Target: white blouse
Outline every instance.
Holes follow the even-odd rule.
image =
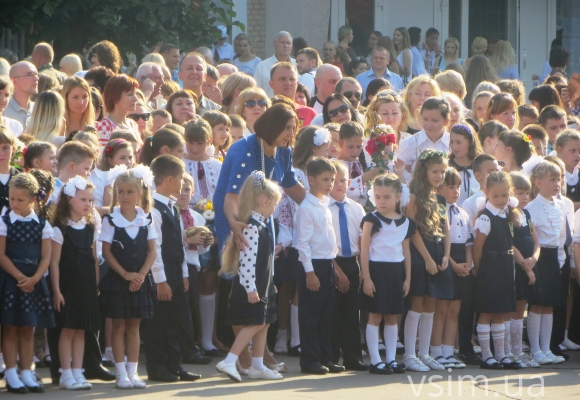
[[[489,235],[491,229],[491,225],[489,217],[483,214],[477,218],[474,226],[473,231],[478,230],[483,234]],[[486,207],[493,215],[502,218],[507,218],[508,211],[507,207],[502,210],[498,209],[489,202],[487,202]]]
[[[75,222],[69,219],[67,225],[76,230],[83,230],[86,226],[87,223],[85,218],[81,218],[79,221]],[[54,227],[53,232],[52,241],[53,241],[61,245],[64,243],[64,238],[61,229],[58,227]],[[93,242],[97,241],[98,235],[98,231],[94,228],[94,233]]]
[[[253,225],[250,225],[246,228],[244,228],[243,233],[249,244],[245,250],[240,250],[240,264],[238,272],[240,283],[243,286],[247,293],[250,293],[257,290],[255,283],[256,282],[255,275],[259,237],[259,232],[257,227]],[[265,219],[261,214],[252,211],[251,216],[254,219],[264,228],[266,228]]]
[[[402,262],[404,259],[403,246],[403,242],[411,237],[415,231],[415,222],[404,216],[397,219],[392,219],[385,217],[377,211],[366,215],[363,219],[363,222],[370,222],[374,224],[371,233],[371,241],[369,257],[369,261],[380,262]]]
[[[11,223],[15,223],[17,221],[21,221],[26,222],[35,221],[39,224],[39,219],[35,212],[33,211],[25,217],[20,216],[13,211],[10,211],[9,216]],[[46,221],[44,227],[42,231],[42,239],[48,239],[52,238],[53,230],[50,224]],[[2,218],[0,218],[0,236],[7,236],[7,227]]]
[[[473,245],[473,239],[470,219],[467,213],[456,205],[447,203],[448,213],[448,217],[450,228],[450,233],[451,243],[465,244],[467,246]]]
[[[185,170],[193,177],[194,183],[194,194],[189,204],[194,205],[199,201],[205,199],[212,201],[216,188],[222,166],[222,162],[213,158],[203,161],[194,161],[183,158],[183,162],[185,163]],[[199,164],[200,162],[204,170],[205,180],[208,191],[208,197],[203,197],[200,189],[198,175]]]
[[[114,222],[115,226],[112,225],[108,218],[104,219],[102,224],[101,231],[99,238],[100,241],[110,243],[112,244],[114,239],[115,227],[124,228],[130,238],[134,239],[138,234],[140,227],[147,226],[148,232],[147,240],[157,239],[157,234],[155,230],[151,219],[148,218],[149,214],[146,214],[141,208],[136,207],[137,214],[135,219],[133,221],[129,221],[122,215],[119,207],[115,207],[113,212],[110,216]]]
[[[540,246],[543,247],[556,248],[564,245],[566,234],[565,221],[566,211],[564,203],[558,199],[549,200],[539,194],[535,199],[530,202],[526,207],[529,212],[534,223]],[[556,235],[557,231],[561,234]]]

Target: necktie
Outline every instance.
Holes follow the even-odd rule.
[[[180,214],[183,222],[183,226],[184,230],[195,225],[194,222],[193,218],[191,214],[187,208],[185,209],[179,209]],[[191,244],[188,246],[189,250],[198,250],[198,247],[195,245],[191,245]]]
[[[202,196],[205,200],[209,198],[209,192],[204,168],[202,162],[198,162],[198,180],[200,192]]]
[[[572,243],[572,236],[570,227],[568,221],[567,217],[565,217],[566,219],[566,237],[565,246],[570,247],[570,246]]]
[[[345,209],[345,202],[336,202],[336,204],[339,208],[339,225],[340,229],[341,241],[342,253],[344,257],[351,257],[351,252],[347,220]]]

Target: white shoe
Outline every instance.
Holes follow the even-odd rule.
[[[70,376],[64,381],[60,381],[59,386],[60,388],[68,390],[81,390],[83,389],[81,385],[76,381],[74,377]]]
[[[518,356],[516,356],[517,360],[521,364],[523,368],[539,368],[540,365],[529,355],[527,353],[523,353]]]
[[[566,346],[563,345],[565,344],[560,344],[558,345],[560,350],[563,351],[564,351],[568,350]]]
[[[561,345],[562,345],[568,350],[580,350],[580,345],[577,344],[573,342],[568,338],[566,337],[564,341],[563,341]]]
[[[252,368],[251,366],[248,376],[251,379],[256,379],[275,380],[279,380],[283,379],[283,376],[277,372],[269,369],[266,366],[262,371]]]
[[[446,358],[442,356],[439,356],[434,360],[444,367],[444,369],[450,368],[454,368],[455,367],[455,363]]]
[[[126,375],[122,376],[117,376],[116,383],[116,388],[121,389],[133,389],[134,387],[132,383]]]
[[[404,356],[403,362],[405,367],[407,371],[422,372],[428,372],[430,369],[418,358],[413,356],[407,357],[409,356]]]
[[[564,357],[555,355],[550,351],[550,352],[544,354],[546,359],[550,360],[552,363],[557,364],[562,363],[566,361]]]
[[[481,354],[481,347],[476,345],[477,346],[473,346],[474,353],[477,354]]]
[[[246,377],[249,373],[249,369],[245,369],[242,367],[240,361],[238,360],[240,359],[236,360],[236,365],[237,371],[238,371],[240,375],[246,375]]]
[[[536,363],[540,365],[545,365],[550,364],[553,362],[545,356],[541,351],[540,351],[533,355],[533,359]]]
[[[142,380],[139,377],[137,373],[136,373],[133,375],[134,376],[129,378],[130,382],[132,383],[133,387],[137,389],[141,389],[146,388],[146,383]]]
[[[530,349],[528,345],[524,343],[522,343],[522,352],[529,352]]]
[[[224,373],[233,381],[237,383],[238,383],[242,382],[241,377],[236,368],[236,364],[226,364],[223,360],[216,365],[216,370],[222,373]]]
[[[452,356],[450,356],[446,358],[447,361],[453,364],[454,365],[450,365],[451,368],[457,369],[461,369],[466,368],[466,364],[458,360]]]
[[[84,376],[80,376],[75,378],[76,382],[81,386],[81,389],[85,390],[89,390],[92,388],[92,384],[88,382]]]
[[[274,353],[279,354],[287,354],[288,350],[288,344],[286,340],[287,339],[277,339],[275,345],[274,349]]]
[[[432,370],[436,370],[441,371],[445,369],[446,368],[430,356],[428,355],[421,355],[423,356],[419,356],[419,358],[423,363],[425,365],[431,369]]]

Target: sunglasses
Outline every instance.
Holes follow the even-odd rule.
[[[349,109],[348,105],[344,104],[335,109],[331,110],[328,111],[328,115],[330,118],[334,118],[335,117],[339,114],[344,114],[349,111]]]
[[[352,98],[353,94],[357,100],[361,100],[362,94],[361,92],[346,91],[342,94],[348,99]]]
[[[259,99],[261,100],[251,100],[247,101],[244,103],[245,107],[249,108],[253,108],[257,105],[261,107],[267,107],[267,101],[265,100]]]
[[[148,121],[151,115],[151,113],[144,113],[142,114],[129,114],[127,115],[128,117],[136,122],[140,119],[141,119],[144,121]]]

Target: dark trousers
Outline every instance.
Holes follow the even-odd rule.
[[[458,317],[458,333],[459,353],[467,355],[474,354],[472,342],[471,343],[474,328],[475,306],[474,298],[475,286],[475,278],[470,271],[470,275],[460,279],[461,284],[465,286],[461,289],[464,294],[461,299],[461,305]]]
[[[335,261],[347,277],[350,283],[350,287],[347,293],[342,293],[335,289],[335,303],[332,324],[332,347],[333,353],[332,362],[336,364],[339,361],[341,348],[343,355],[343,363],[347,364],[362,361],[362,352],[359,327],[359,285],[360,267],[356,256],[347,258],[337,257]]]
[[[334,270],[332,260],[312,260],[314,271],[320,282],[320,287],[318,291],[312,291],[306,288],[306,274],[301,264],[298,270],[298,287],[300,338],[301,348],[300,365],[304,367],[315,366],[328,363],[332,360],[332,346],[331,342],[332,316],[334,308],[335,292],[335,285]]]
[[[85,346],[83,362],[83,367],[86,372],[90,373],[96,370],[100,365],[102,361],[102,356],[98,340],[98,334],[94,332],[85,331]],[[62,329],[61,325],[53,328],[47,329],[47,342],[50,350],[51,360],[50,372],[52,377],[58,377],[60,373],[59,370],[61,366],[60,364],[59,349],[59,340]]]
[[[567,257],[566,261],[560,271],[561,284],[563,289],[563,293],[565,298],[564,305],[553,307],[553,323],[550,346],[553,353],[560,354],[559,344],[563,342],[565,338],[566,323],[567,299],[570,287],[570,258]]]
[[[181,367],[181,356],[182,354],[180,344],[185,347],[190,349],[194,349],[195,345],[193,341],[193,328],[187,293],[180,290],[175,290],[172,286],[172,299],[169,301],[159,301],[156,306],[154,312],[154,317],[148,321],[144,330],[145,351],[146,357],[146,365],[148,374],[154,374],[164,368],[174,373],[178,371]]]

